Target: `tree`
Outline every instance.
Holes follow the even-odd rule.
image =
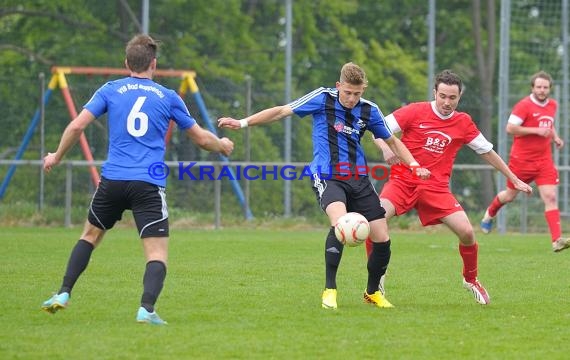
[[[224,115],[245,116],[245,79],[249,75],[252,85],[252,112],[283,102],[285,85],[284,18],[284,2],[280,0],[166,0],[151,3],[150,34],[163,42],[159,57],[159,67],[196,70],[199,87],[212,119]],[[427,2],[414,0],[293,0],[293,73],[292,96],[297,97],[319,86],[334,86],[341,65],[348,61],[358,62],[366,69],[370,82],[365,97],[377,103],[386,114],[406,102],[424,100],[427,82],[426,46],[427,38],[426,20]],[[16,0],[5,0],[0,12],[0,102],[4,116],[0,117],[0,127],[10,130],[10,135],[0,143],[0,156],[10,158],[22,138],[38,102],[36,94],[38,73],[43,72],[49,77],[51,65],[98,66],[123,67],[124,43],[141,29],[139,18],[141,2],[121,0],[71,0],[23,2]],[[459,72],[469,85],[461,106],[478,110],[480,87],[494,82],[488,76],[494,67],[488,60],[492,56],[490,44],[486,42],[489,26],[478,28],[482,36],[480,51],[490,51],[482,58],[487,62],[478,69],[474,36],[466,35],[473,26],[468,0],[450,0],[438,3],[437,58],[440,69],[451,68]],[[278,161],[282,159],[283,126],[275,125],[251,129],[252,157],[252,161]],[[312,157],[311,120],[293,118],[293,161],[306,162]],[[282,214],[279,183],[268,183],[269,189],[259,186],[252,187],[252,196],[262,200],[253,202],[254,213]],[[59,96],[53,96],[48,110],[47,147],[54,147],[69,117]],[[301,214],[318,213],[312,194],[301,186],[293,188],[293,211]],[[72,83],[76,106],[80,108],[103,79],[86,77]],[[172,158],[198,160],[210,159],[208,155],[190,147],[182,139],[173,148]],[[88,129],[98,160],[105,157],[105,120],[101,119],[101,128]],[[244,160],[243,138],[232,133],[237,148],[231,159]],[[365,140],[365,147],[372,160],[379,160],[379,155],[371,141]],[[201,203],[212,198],[206,184],[199,193]],[[189,98],[191,112],[201,122],[200,116]],[[177,88],[176,80],[164,80],[167,86]],[[479,82],[481,71],[485,74],[487,80]],[[180,189],[180,203],[184,206],[184,195]],[[82,158],[78,150],[69,156]]]
[[[477,70],[477,77],[479,81],[481,106],[479,127],[484,136],[491,140],[492,139],[493,109],[494,96],[493,92],[495,81],[495,66],[497,57],[496,44],[495,40],[497,36],[496,27],[496,19],[495,15],[498,10],[494,0],[487,0],[485,12],[485,26],[482,25],[482,17],[483,11],[480,0],[473,0],[472,5],[472,12],[473,32]],[[484,203],[490,203],[495,195],[495,190],[492,171],[481,171],[481,182],[482,198]]]

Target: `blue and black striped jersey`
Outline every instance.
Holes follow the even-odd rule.
[[[348,109],[342,106],[338,99],[338,90],[334,88],[327,88],[321,87],[293,101],[289,105],[295,114],[301,117],[311,114],[313,118],[313,130],[312,134],[313,146],[313,159],[310,165],[312,174],[340,174],[349,171],[354,174],[356,170],[361,175],[367,175],[365,169],[367,162],[360,141],[365,131],[370,130],[376,138],[388,139],[392,134],[385,121],[383,114],[375,103],[361,98],[359,103],[353,109]]]

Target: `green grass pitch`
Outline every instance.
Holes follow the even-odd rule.
[[[163,292],[157,304],[157,311],[170,324],[164,327],[136,324],[135,317],[140,299],[144,258],[135,230],[123,228],[113,229],[92,256],[90,265],[77,284],[68,308],[53,315],[41,311],[40,306],[59,286],[70,250],[77,240],[81,229],[47,228],[4,228],[0,231],[1,265],[0,359],[375,359],[567,359],[570,355],[570,299],[570,251],[553,254],[547,237],[536,235],[480,235],[479,277],[491,295],[492,303],[485,307],[478,305],[461,284],[461,264],[455,237],[445,230],[428,233],[406,233],[392,230],[392,259],[387,278],[387,297],[396,307],[392,309],[377,309],[362,302],[366,271],[364,248],[346,248],[338,276],[338,311],[328,311],[320,308],[320,297],[324,282],[324,231],[231,229],[215,230],[172,230],[168,274]]]

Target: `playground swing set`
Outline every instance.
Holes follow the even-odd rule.
[[[43,107],[47,106],[54,90],[59,86],[71,119],[75,118],[78,114],[67,82],[66,75],[88,75],[111,76],[130,76],[128,69],[99,67],[70,67],[56,66],[52,68],[52,76],[42,99]],[[208,116],[208,112],[195,80],[196,72],[187,70],[165,70],[157,69],[154,74],[157,77],[174,77],[182,79],[177,93],[183,100],[189,90],[199,111],[200,115],[206,126],[212,133],[217,134],[215,127]],[[26,149],[40,120],[40,109],[37,109],[27,130],[15,156],[15,160],[21,160]],[[246,219],[250,220],[254,217],[246,203],[245,198],[239,183],[232,172],[231,183],[233,191],[244,211]],[[15,172],[17,165],[11,164],[0,187],[0,201],[4,196],[7,188]],[[79,141],[83,155],[88,162],[94,162],[86,136],[82,134]],[[95,187],[98,185],[100,177],[95,164],[88,167],[91,179]],[[170,141],[174,122],[170,121],[165,141],[168,145]],[[228,158],[219,153],[220,162],[229,163]]]

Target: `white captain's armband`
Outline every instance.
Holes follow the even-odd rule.
[[[488,152],[492,150],[493,149],[493,145],[494,144],[490,143],[481,133],[469,143],[466,145],[468,146],[474,151],[478,154],[483,154]]]
[[[401,129],[396,119],[392,113],[390,113],[390,114],[384,117],[385,121],[389,128],[392,133],[402,132],[401,131]]]
[[[521,118],[513,114],[512,113],[509,117],[507,122],[510,124],[517,125],[519,126],[522,125],[523,121]]]

